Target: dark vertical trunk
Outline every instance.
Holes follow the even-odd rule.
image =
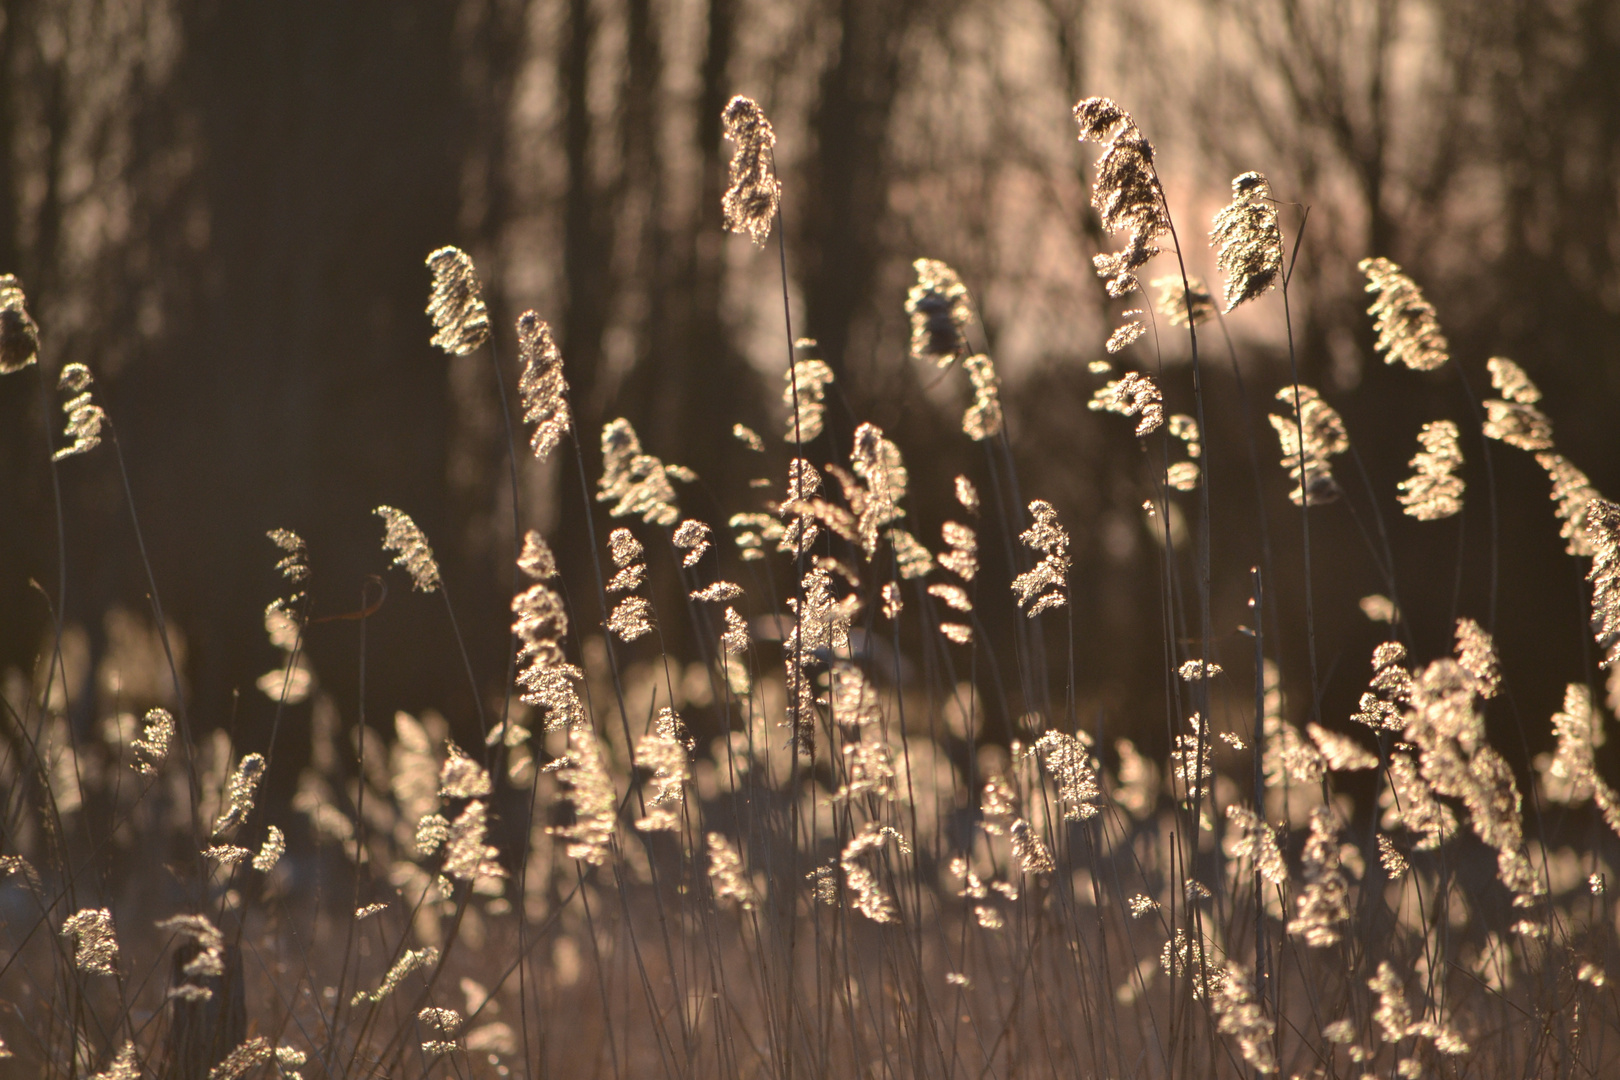
[[[910,0],[841,0],[838,13],[840,34],[836,55],[821,77],[821,91],[810,121],[816,150],[809,166],[809,186],[799,247],[803,254],[807,330],[819,343],[821,355],[847,388],[850,376],[864,366],[858,327],[873,305],[872,291],[886,246],[885,237],[889,126],[902,75],[901,48],[915,8]]]

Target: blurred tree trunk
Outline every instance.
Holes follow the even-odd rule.
[[[821,355],[850,392],[849,377],[875,343],[860,339],[859,324],[871,309],[877,273],[892,243],[886,233],[890,126],[904,74],[903,43],[921,7],[915,0],[838,0],[836,51],[822,75],[810,120],[815,152],[807,167],[808,190],[797,195],[805,201],[799,241],[808,335],[817,339]]]

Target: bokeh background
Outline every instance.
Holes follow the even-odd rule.
[[[1087,370],[1118,317],[1089,261],[1111,247],[1087,202],[1092,149],[1077,144],[1069,108],[1088,93],[1115,96],[1154,142],[1193,272],[1212,274],[1203,236],[1237,172],[1263,170],[1282,200],[1290,244],[1309,206],[1289,302],[1301,374],[1343,413],[1371,484],[1323,513],[1314,534],[1324,713],[1341,720],[1365,685],[1367,651],[1384,632],[1361,617],[1355,601],[1384,587],[1362,538],[1383,514],[1419,659],[1445,652],[1457,613],[1495,625],[1512,689],[1497,745],[1535,749],[1567,682],[1592,677],[1579,568],[1563,554],[1543,475],[1530,456],[1494,445],[1495,513],[1461,373],[1483,397],[1487,356],[1514,357],[1543,388],[1561,449],[1612,497],[1620,492],[1620,7],[1606,0],[469,0],[231,3],[214,0],[4,0],[0,5],[0,267],[21,277],[43,333],[45,373],[87,363],[117,428],[165,608],[182,637],[194,725],[231,725],[249,750],[270,707],[252,682],[277,662],[260,615],[278,588],[265,529],[294,528],[310,542],[317,615],[357,608],[367,575],[385,572],[374,505],[406,508],[436,544],[485,693],[498,697],[506,666],[511,544],[500,401],[488,361],[450,359],[428,347],[426,253],[453,242],[478,260],[509,372],[515,315],[531,306],[557,328],[592,470],[599,424],[626,415],[652,453],[698,471],[682,508],[715,524],[755,503],[746,482],[760,467],[729,435],[734,420],[781,433],[783,257],[794,333],[813,336],[840,381],[818,460],[834,460],[861,419],[879,423],[907,452],[919,533],[933,541],[957,472],[983,470],[982,453],[958,432],[963,384],[910,361],[902,305],[915,256],[948,260],[970,286],[1001,374],[1023,495],[1053,500],[1074,533],[1078,700],[1120,734],[1165,730],[1159,552],[1141,508],[1153,474],[1125,422],[1084,408],[1101,379]],[[60,603],[72,675],[90,681],[111,652],[150,646],[145,586],[113,459],[103,451],[63,464],[68,594],[61,596],[42,423],[59,424],[56,399],[28,375],[0,380],[0,669],[31,670]],[[1282,305],[1276,294],[1228,319],[1233,345],[1206,344],[1217,650],[1241,656],[1249,567],[1269,557],[1283,629],[1276,641],[1287,684],[1305,679],[1298,529],[1264,413],[1288,372]],[[443,615],[394,577],[390,602],[369,624],[367,711],[437,708],[464,729],[473,706]],[[775,123],[785,196],[781,251],[721,231],[726,157],[718,115],[733,92],[756,97]],[[1387,369],[1375,355],[1356,260],[1387,255],[1424,284],[1452,341],[1458,366],[1430,377]],[[1421,422],[1444,416],[1463,424],[1470,503],[1462,519],[1426,526],[1402,517],[1393,498]],[[578,481],[564,457],[521,472],[521,514],[583,567]],[[355,622],[314,626],[308,645],[327,691],[348,710],[359,689]],[[1171,407],[1191,411],[1186,343],[1175,335],[1133,346],[1133,366],[1159,365]]]

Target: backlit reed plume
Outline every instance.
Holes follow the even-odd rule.
[[[954,492],[957,502],[971,514],[978,514],[980,507],[980,500],[976,487],[968,477],[959,474],[954,481]]]
[[[858,860],[882,849],[891,837],[895,840],[903,852],[909,851],[909,845],[895,829],[868,821],[845,847],[840,855],[840,866],[844,872],[846,884],[855,894],[855,909],[870,920],[881,923],[898,921],[899,913],[894,901],[880,883],[876,875]]]
[[[983,441],[999,434],[1003,427],[1003,412],[999,397],[999,378],[992,362],[987,355],[977,354],[966,358],[964,365],[973,385],[975,398],[974,403],[965,411],[962,424],[963,430],[973,441]]]
[[[1189,460],[1172,463],[1166,471],[1166,482],[1173,488],[1180,491],[1193,491],[1197,486],[1201,473],[1198,461],[1202,454],[1201,433],[1195,418],[1182,414],[1174,414],[1169,418],[1168,433],[1185,444]]]
[[[605,585],[609,593],[627,592],[639,588],[645,581],[646,565],[640,560],[645,550],[627,529],[620,528],[613,531],[609,538],[609,550],[618,573]],[[633,641],[651,632],[653,628],[651,604],[641,596],[629,596],[618,603],[610,615],[607,623],[608,629],[623,641]]]
[[[765,449],[763,441],[754,430],[740,423],[734,423],[732,429],[732,435],[748,449],[757,453],[763,453]]]
[[[1087,820],[1099,812],[1102,794],[1090,749],[1092,741],[1083,733],[1071,735],[1050,729],[1035,742],[1031,752],[1037,754],[1047,773],[1056,782],[1063,819],[1070,821]]]
[[[1155,310],[1169,321],[1172,326],[1187,326],[1189,322],[1189,295],[1190,299],[1191,323],[1201,325],[1216,317],[1217,311],[1214,299],[1203,279],[1196,277],[1189,277],[1186,284],[1191,289],[1184,288],[1183,280],[1178,274],[1154,278],[1149,284],[1160,292],[1155,303]]]
[[[1067,531],[1059,524],[1055,507],[1043,500],[1033,500],[1028,509],[1035,522],[1019,536],[1026,546],[1041,553],[1043,557],[1034,568],[1017,576],[1011,584],[1018,603],[1029,618],[1068,603],[1069,539]]]
[[[157,769],[167,758],[175,730],[175,723],[171,714],[163,708],[153,708],[145,715],[142,735],[130,744],[137,756],[132,765],[138,772],[147,775],[155,775]]]
[[[373,513],[385,520],[384,550],[395,553],[393,564],[403,568],[410,574],[415,589],[425,593],[435,592],[441,585],[440,570],[426,537],[409,515],[395,508],[384,505],[376,508]]]
[[[80,909],[63,923],[61,935],[75,940],[74,964],[78,970],[93,974],[115,974],[118,948],[110,909]]]
[[[573,427],[567,396],[567,385],[563,370],[563,362],[549,325],[531,309],[518,318],[517,325],[521,370],[519,390],[524,422],[534,425],[531,448],[536,458],[543,461]]]
[[[1448,419],[1423,424],[1418,437],[1421,450],[1408,464],[1416,471],[1413,476],[1400,482],[1398,498],[1406,514],[1422,521],[1431,521],[1453,516],[1462,510],[1464,481],[1456,472],[1463,464],[1457,425]]]
[[[1232,180],[1232,201],[1215,215],[1211,239],[1218,250],[1217,265],[1226,278],[1225,311],[1229,313],[1242,303],[1256,299],[1274,286],[1281,274],[1283,259],[1283,244],[1276,207],[1269,185],[1263,174],[1251,171],[1240,175]]]
[[[379,1003],[395,991],[408,975],[415,971],[431,968],[439,963],[440,950],[432,945],[418,949],[407,949],[390,968],[377,988],[356,993],[351,1000],[351,1005],[356,1007],[368,1003],[374,1004]]]
[[[1349,886],[1339,857],[1339,828],[1330,809],[1319,805],[1311,814],[1309,835],[1302,856],[1304,889],[1296,898],[1296,916],[1287,923],[1287,933],[1302,937],[1310,947],[1325,947],[1337,944],[1343,935],[1340,927],[1349,917]]]
[[[145,1075],[140,1064],[132,1041],[126,1040],[122,1047],[109,1063],[107,1069],[92,1075],[89,1080],[140,1080]],[[10,1056],[9,1050],[0,1056]]]
[[[789,442],[806,443],[823,433],[824,425],[826,387],[835,381],[834,374],[824,362],[812,356],[795,360],[792,371],[786,374],[782,399],[791,411],[786,420],[785,439]],[[813,339],[799,339],[795,344],[795,354],[807,352],[816,348]]]
[[[1306,733],[1315,745],[1327,769],[1332,772],[1363,771],[1378,768],[1379,759],[1348,736],[1331,731],[1313,722],[1306,725]]]
[[[729,184],[722,201],[725,226],[729,231],[748,233],[755,246],[762,246],[768,237],[780,203],[781,185],[774,173],[773,149],[775,144],[774,130],[759,105],[750,98],[739,95],[732,98],[722,112],[724,137],[737,145],[730,163]]]
[[[1587,509],[1594,500],[1601,498],[1600,494],[1591,484],[1587,476],[1561,455],[1553,452],[1536,453],[1536,461],[1547,473],[1552,484],[1550,498],[1557,503],[1555,514],[1560,522],[1560,535],[1566,542],[1566,552],[1574,556],[1591,557],[1594,553],[1587,536]]]
[[[469,355],[489,338],[490,324],[479,281],[472,259],[463,251],[450,245],[436,250],[429,255],[425,263],[433,273],[432,289],[427,310],[437,330],[430,343],[452,355]]]
[[[1283,456],[1282,464],[1296,485],[1288,495],[1295,504],[1320,505],[1334,501],[1341,493],[1332,475],[1330,458],[1349,450],[1350,443],[1343,421],[1313,388],[1301,385],[1279,389],[1276,399],[1296,407],[1297,415],[1291,418],[1268,413],[1268,419],[1277,433]],[[1301,444],[1301,426],[1303,430],[1303,448]]]
[[[13,274],[0,275],[0,375],[15,373],[37,362],[38,340],[38,327],[26,309],[26,297],[18,279]]]
[[[1600,663],[1605,669],[1620,666],[1620,504],[1595,498],[1588,506],[1586,531],[1588,542],[1593,552],[1593,561],[1587,578],[1592,584],[1592,629],[1603,658]]]
[[[1113,331],[1105,343],[1105,351],[1109,354],[1115,354],[1120,352],[1143,336],[1148,328],[1143,318],[1145,312],[1140,309],[1131,309],[1123,312],[1123,317],[1126,321]]]
[[[681,809],[684,803],[684,787],[692,779],[688,755],[692,745],[685,735],[684,726],[678,714],[666,706],[661,709],[652,730],[642,737],[635,748],[633,763],[652,774],[651,782],[655,787],[646,815],[635,822],[635,828],[641,831],[678,831],[681,827]]]
[[[709,859],[709,875],[716,900],[746,910],[752,910],[754,903],[753,891],[744,873],[742,861],[736,850],[722,834],[710,831],[706,837]]]
[[[1120,380],[1112,380],[1095,392],[1087,407],[1093,411],[1105,411],[1139,419],[1135,432],[1138,437],[1144,437],[1161,426],[1165,419],[1160,389],[1151,376],[1134,371],[1126,373]]]
[[[226,794],[227,805],[214,823],[213,832],[216,836],[239,825],[253,809],[258,786],[265,773],[266,763],[264,757],[257,753],[249,753],[243,757],[230,778]]]
[[[1288,872],[1275,829],[1267,823],[1252,809],[1233,803],[1227,809],[1228,828],[1226,850],[1233,859],[1250,859],[1252,868],[1271,884],[1284,886],[1288,879]]]
[[[72,362],[62,369],[58,382],[60,391],[73,395],[61,405],[66,418],[64,436],[72,442],[55,452],[52,459],[58,461],[92,450],[100,444],[102,428],[107,419],[103,409],[93,401],[91,390],[93,379],[89,369],[82,364]]]
[[[1218,1032],[1233,1036],[1243,1058],[1257,1074],[1268,1075],[1278,1071],[1272,1044],[1275,1028],[1275,1022],[1267,1017],[1261,1004],[1257,1003],[1246,969],[1234,962],[1228,962],[1217,978],[1212,978],[1210,1008],[1216,1019]]]
[[[671,478],[692,483],[697,475],[683,466],[667,465],[658,458],[644,452],[630,421],[620,418],[605,425],[600,438],[605,468],[598,484],[597,501],[614,503],[609,512],[614,517],[638,515],[649,524],[672,526],[680,519]]]
[[[950,520],[942,525],[942,538],[949,549],[938,557],[938,561],[941,567],[965,581],[970,583],[978,572],[977,539],[975,529]]]
[[[690,568],[695,567],[711,547],[712,529],[704,522],[694,519],[687,519],[682,521],[673,534],[672,541],[675,547],[685,553],[682,560],[683,567]]]
[[[610,858],[614,831],[616,797],[612,781],[603,762],[596,733],[585,723],[570,728],[568,753],[546,768],[556,772],[558,780],[568,786],[565,798],[574,808],[574,822],[568,825],[548,827],[547,832],[565,840],[567,857],[602,866]]]
[[[898,504],[906,495],[909,479],[899,448],[885,437],[881,429],[870,423],[863,423],[855,432],[851,454],[851,468],[863,484],[846,491],[846,496],[857,519],[857,534],[867,558],[871,559],[876,552],[880,531],[883,526],[904,516]]]
[[[911,354],[914,359],[934,362],[941,369],[967,353],[966,330],[973,317],[968,291],[952,268],[939,260],[920,258],[913,262],[918,282],[909,290],[905,306],[911,329]]]
[[[291,585],[300,587],[307,583],[311,576],[307,547],[304,540],[294,531],[280,528],[267,531],[266,536],[284,555],[275,565],[276,572]],[[298,609],[305,595],[300,588],[290,596],[273,601],[271,607],[286,614],[289,618],[298,619]]]
[[[1449,360],[1449,344],[1441,330],[1433,307],[1423,296],[1419,288],[1394,262],[1380,257],[1360,260],[1358,267],[1368,280],[1365,291],[1377,294],[1367,312],[1374,317],[1375,349],[1385,356],[1386,363],[1400,363],[1415,371],[1436,370]]]
[[[253,858],[252,865],[255,870],[268,874],[276,866],[286,849],[285,835],[278,827],[271,825],[268,829],[266,838]]]
[[[224,937],[217,928],[205,915],[181,914],[156,923],[158,929],[171,931],[189,939],[197,946],[197,953],[182,966],[180,974],[188,980],[221,979],[225,974],[224,957]],[[214,991],[196,981],[187,981],[173,988],[169,996],[188,1001],[209,1001]]]
[[[253,1036],[236,1047],[209,1071],[209,1080],[242,1080],[249,1072],[270,1061],[274,1054],[274,1047],[265,1036]]]
[[[512,629],[519,642],[517,683],[522,701],[544,711],[546,731],[553,731],[584,722],[586,715],[576,685],[585,678],[582,670],[567,661],[563,644],[568,634],[568,617],[561,595],[543,582],[557,575],[553,554],[539,533],[531,530],[526,536],[519,567],[536,583],[514,597],[511,605],[514,616]],[[515,726],[506,733],[508,739],[522,739]]]
[[[1541,398],[1542,394],[1522,368],[1508,358],[1492,357],[1487,363],[1493,386],[1503,397],[1499,399],[1487,399],[1484,403],[1488,415],[1482,427],[1486,436],[1526,451],[1548,451],[1553,448],[1552,423],[1535,405]]]
[[[1595,707],[1588,687],[1580,682],[1566,685],[1562,711],[1552,715],[1551,724],[1556,741],[1556,753],[1548,762],[1538,759],[1547,796],[1552,802],[1576,806],[1590,798],[1595,802],[1610,828],[1620,835],[1620,795],[1598,775],[1595,758],[1595,747],[1603,741],[1602,717]]]
[[[1073,111],[1081,141],[1097,142],[1104,149],[1097,161],[1091,201],[1099,213],[1105,231],[1129,233],[1126,249],[1115,254],[1095,256],[1094,263],[1100,276],[1107,278],[1108,295],[1121,298],[1138,288],[1136,272],[1160,250],[1152,242],[1171,230],[1154,167],[1152,145],[1144,138],[1130,115],[1109,98],[1093,97],[1077,103]]]

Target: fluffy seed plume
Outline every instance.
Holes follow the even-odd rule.
[[[1096,391],[1087,407],[1093,411],[1105,411],[1122,415],[1140,417],[1135,433],[1139,437],[1145,437],[1164,423],[1164,414],[1160,389],[1150,375],[1132,371],[1125,374],[1121,379],[1109,381],[1106,386]]]
[[[1118,253],[1097,256],[1094,261],[1098,274],[1106,279],[1109,296],[1122,297],[1138,288],[1136,272],[1160,250],[1152,242],[1169,231],[1169,220],[1154,167],[1152,145],[1144,138],[1130,115],[1111,99],[1095,96],[1078,102],[1073,110],[1081,141],[1096,142],[1104,148],[1097,162],[1091,201],[1108,233],[1128,232],[1127,246]]]
[[[88,368],[78,363],[70,363],[61,370],[58,386],[60,391],[73,395],[63,402],[62,408],[66,418],[64,436],[71,440],[70,444],[56,451],[52,458],[57,461],[87,452],[100,444],[102,427],[107,416],[100,406],[94,403],[91,391],[93,378]]]
[[[1398,483],[1399,499],[1408,515],[1422,521],[1431,521],[1453,516],[1462,509],[1463,479],[1454,474],[1463,464],[1457,425],[1448,419],[1424,424],[1418,436],[1421,451],[1408,463],[1415,471],[1415,475]]]
[[[765,449],[763,441],[754,430],[740,423],[734,423],[731,434],[748,449],[757,453],[763,453]]]
[[[867,822],[841,853],[840,862],[847,883],[856,895],[856,909],[867,918],[882,923],[898,921],[899,913],[894,901],[883,888],[874,873],[858,861],[861,857],[880,850],[891,836],[897,841],[902,851],[909,851],[909,846],[897,831],[888,827],[880,827],[874,822]]]
[[[1126,321],[1113,331],[1105,343],[1105,351],[1109,354],[1117,354],[1139,339],[1145,334],[1147,326],[1141,317],[1144,313],[1139,309],[1132,309],[1123,313]]]
[[[253,858],[252,865],[255,870],[264,873],[270,872],[278,863],[286,848],[285,835],[278,827],[271,825],[258,853]]]
[[[607,622],[607,629],[624,642],[631,642],[652,632],[654,626],[652,605],[644,598],[637,596],[631,596],[618,603],[613,610]]]
[[[1591,620],[1594,637],[1603,656],[1600,666],[1611,669],[1620,665],[1620,504],[1594,498],[1588,505],[1586,511],[1586,537],[1594,555],[1588,578],[1593,587]]]
[[[1211,239],[1218,250],[1217,265],[1226,278],[1225,311],[1229,313],[1242,303],[1258,298],[1275,285],[1281,273],[1283,258],[1283,243],[1275,204],[1268,182],[1263,174],[1251,171],[1240,175],[1232,180],[1232,201],[1215,215]]]
[[[1244,1059],[1258,1074],[1267,1075],[1279,1071],[1272,1046],[1275,1030],[1275,1022],[1266,1017],[1261,1005],[1257,1003],[1246,970],[1236,962],[1229,962],[1217,978],[1211,978],[1210,1008],[1217,1020],[1217,1031],[1234,1037]]]
[[[224,976],[224,937],[206,916],[182,914],[156,923],[158,929],[171,931],[190,940],[197,948],[196,954],[182,966],[181,973],[189,980],[218,979]],[[192,980],[171,989],[170,996],[189,1001],[209,1001],[212,997],[212,990]]]
[[[523,702],[546,710],[546,731],[557,730],[582,722],[586,715],[575,684],[583,679],[583,671],[568,662],[563,647],[568,631],[568,618],[561,596],[547,585],[537,583],[515,596],[511,604],[514,615],[513,632],[519,640],[517,685]],[[519,566],[532,578],[550,578],[557,573],[549,548],[537,532],[528,532]]]
[[[1046,610],[1062,606],[1068,600],[1068,574],[1070,563],[1068,533],[1058,522],[1056,509],[1044,500],[1033,500],[1028,509],[1035,522],[1019,536],[1024,545],[1042,553],[1043,558],[1034,568],[1017,576],[1011,584],[1019,606],[1025,609],[1027,617],[1033,618]]]
[[[487,825],[487,808],[483,800],[475,800],[469,802],[460,815],[449,825],[444,842],[445,854],[443,872],[453,878],[471,882],[483,877],[503,877],[505,873],[498,863],[499,851],[486,843]]]
[[[554,555],[542,534],[535,530],[528,530],[525,535],[523,547],[518,560],[518,566],[527,576],[536,581],[544,581],[556,577],[558,572]]]
[[[524,313],[516,322],[521,366],[519,393],[525,423],[534,424],[531,445],[534,456],[543,461],[572,428],[572,419],[567,397],[567,385],[563,370],[563,362],[549,325],[532,310]]]
[[[1048,730],[1035,743],[1033,749],[1057,784],[1064,818],[1071,821],[1089,819],[1098,813],[1102,795],[1090,754],[1089,742],[1082,737]]]
[[[601,438],[604,472],[598,483],[597,501],[614,503],[609,513],[615,517],[638,515],[649,524],[672,526],[680,519],[671,478],[689,482],[696,480],[696,475],[683,466],[667,465],[657,457],[644,453],[638,437],[630,422],[621,418],[604,425]]]
[[[264,757],[257,753],[250,753],[242,758],[228,783],[226,808],[214,822],[213,832],[216,836],[240,824],[253,809],[257,788],[264,775],[266,764]]]
[[[971,514],[977,514],[980,507],[980,499],[975,485],[965,476],[960,475],[955,478],[954,485],[954,493],[959,504]]]
[[[1249,858],[1254,868],[1267,882],[1277,885],[1286,884],[1288,876],[1287,867],[1278,842],[1276,832],[1252,809],[1233,803],[1226,810],[1229,826],[1227,850],[1231,857],[1238,859]]]
[[[123,1046],[104,1071],[92,1075],[89,1080],[141,1080],[143,1073],[132,1041],[126,1040]],[[10,1053],[0,1041],[0,1057],[11,1057]]]
[[[424,534],[408,514],[384,504],[372,512],[385,520],[384,550],[394,553],[393,565],[402,567],[410,574],[415,590],[432,594],[441,584],[440,571],[432,550]]]
[[[1286,925],[1288,934],[1302,937],[1310,947],[1324,947],[1337,944],[1341,937],[1340,925],[1349,918],[1348,885],[1339,860],[1339,830],[1329,808],[1320,806],[1311,812],[1310,833],[1303,852],[1305,888],[1297,898],[1297,916]]]
[[[450,354],[462,356],[472,353],[488,339],[490,328],[487,310],[481,295],[482,291],[472,259],[463,251],[451,245],[431,252],[425,263],[433,273],[432,289],[427,310],[437,331],[430,343]]]
[[[1377,836],[1377,843],[1381,865],[1392,880],[1399,880],[1409,870],[1409,864],[1405,857],[1401,854],[1387,835],[1380,832]]]
[[[851,468],[864,485],[846,493],[857,518],[857,531],[868,561],[875,555],[882,526],[905,516],[898,503],[906,496],[909,479],[899,448],[874,424],[864,422],[855,432],[851,454]]]
[[[18,279],[13,274],[0,275],[0,375],[15,373],[37,362],[38,340],[38,327],[26,309],[26,296]]]
[[[786,373],[782,401],[792,410],[786,420],[785,441],[802,444],[811,441],[822,433],[824,426],[826,388],[835,381],[832,370],[820,359],[809,356],[795,360],[791,371]],[[816,348],[813,339],[800,339],[794,343],[796,353],[807,352]]]
[[[357,992],[350,1001],[353,1008],[366,1003],[379,1003],[396,989],[404,979],[414,971],[430,968],[439,962],[439,950],[431,945],[420,949],[406,950],[389,970],[376,990]]]
[[[1536,454],[1536,461],[1547,473],[1552,484],[1550,498],[1558,504],[1555,513],[1560,522],[1560,536],[1566,540],[1566,552],[1574,556],[1591,557],[1594,553],[1587,538],[1587,507],[1602,496],[1591,484],[1587,476],[1561,455],[1550,452]]]
[[[941,567],[965,581],[971,582],[975,578],[978,568],[976,531],[970,527],[950,520],[942,525],[942,537],[949,550],[939,556],[938,561]]]
[[[107,908],[95,909],[81,909],[64,922],[61,932],[62,936],[75,939],[75,965],[78,970],[94,974],[116,974],[115,966],[118,950],[111,913]]]
[[[1487,415],[1481,430],[1488,437],[1525,451],[1545,451],[1553,448],[1551,420],[1533,405],[1488,398],[1484,403]]]
[[[1283,455],[1282,464],[1295,484],[1288,497],[1297,505],[1321,505],[1334,501],[1341,493],[1331,471],[1330,458],[1349,450],[1350,442],[1342,419],[1313,388],[1300,385],[1281,388],[1275,397],[1294,407],[1297,414],[1291,418],[1268,413],[1268,419],[1277,434]]]
[[[724,137],[737,145],[730,163],[729,185],[722,201],[725,226],[730,232],[748,233],[755,246],[762,246],[768,237],[780,203],[781,185],[775,175],[772,151],[775,144],[774,130],[759,105],[750,98],[739,95],[732,98],[722,112]]]
[[[488,772],[451,741],[447,746],[447,757],[440,769],[438,781],[438,794],[440,798],[459,799],[483,797],[491,794],[492,784]]]
[[[1377,339],[1374,347],[1391,364],[1399,362],[1416,371],[1436,370],[1449,360],[1449,345],[1440,328],[1434,308],[1423,296],[1416,283],[1402,272],[1399,266],[1385,258],[1362,259],[1357,266],[1368,280],[1365,291],[1378,294],[1367,311],[1373,318]]]
[[[166,709],[155,708],[148,711],[144,719],[144,728],[141,736],[130,745],[138,757],[131,766],[144,775],[155,775],[158,767],[166,760],[175,730],[175,723],[172,716]]]
[[[970,377],[974,390],[975,400],[963,415],[963,432],[975,441],[983,441],[1000,434],[1004,422],[1002,406],[999,400],[999,378],[992,362],[986,354],[976,354],[964,360],[964,367]]]
[[[706,523],[693,519],[685,519],[675,531],[672,541],[677,548],[685,552],[682,562],[683,566],[689,568],[696,566],[711,545],[712,530]]]
[[[667,706],[661,709],[652,731],[643,736],[636,746],[634,760],[636,765],[652,773],[652,783],[656,786],[647,815],[634,823],[640,831],[677,831],[681,826],[680,810],[684,800],[684,785],[692,778],[688,756],[690,748],[684,736],[684,726],[679,716]]]
[[[596,734],[586,724],[570,728],[568,754],[553,765],[558,780],[568,786],[566,798],[573,805],[575,820],[571,825],[548,827],[547,832],[566,840],[566,856],[602,866],[610,857],[615,821],[615,791],[602,758]]]
[[[606,586],[606,591],[613,593],[627,592],[638,588],[644,583],[647,567],[641,560],[645,549],[627,528],[617,528],[611,532],[608,541],[610,555],[618,571]]]
[[[1196,277],[1188,277],[1185,287],[1181,275],[1170,275],[1152,279],[1151,286],[1160,292],[1154,308],[1174,326],[1187,326],[1190,320],[1194,325],[1201,325],[1216,317],[1217,312],[1214,299],[1203,279]]]
[[[911,327],[911,354],[914,359],[934,361],[939,368],[947,367],[966,352],[965,332],[973,317],[968,291],[952,268],[940,260],[920,258],[912,262],[918,281],[909,291],[905,306]]]
[[[259,1066],[269,1061],[274,1055],[274,1048],[268,1039],[262,1036],[253,1036],[237,1046],[209,1071],[209,1080],[240,1080]]]
[[[709,874],[716,901],[735,905],[743,910],[751,910],[754,905],[753,891],[744,875],[741,857],[721,833],[709,832],[706,837],[709,856]]]
[[[1527,405],[1537,403],[1542,397],[1540,390],[1519,365],[1506,357],[1492,357],[1486,362],[1493,386],[1507,401]]]
[[[1329,730],[1310,722],[1306,727],[1306,731],[1322,756],[1328,770],[1336,772],[1368,770],[1378,768],[1379,759],[1347,736]]]

